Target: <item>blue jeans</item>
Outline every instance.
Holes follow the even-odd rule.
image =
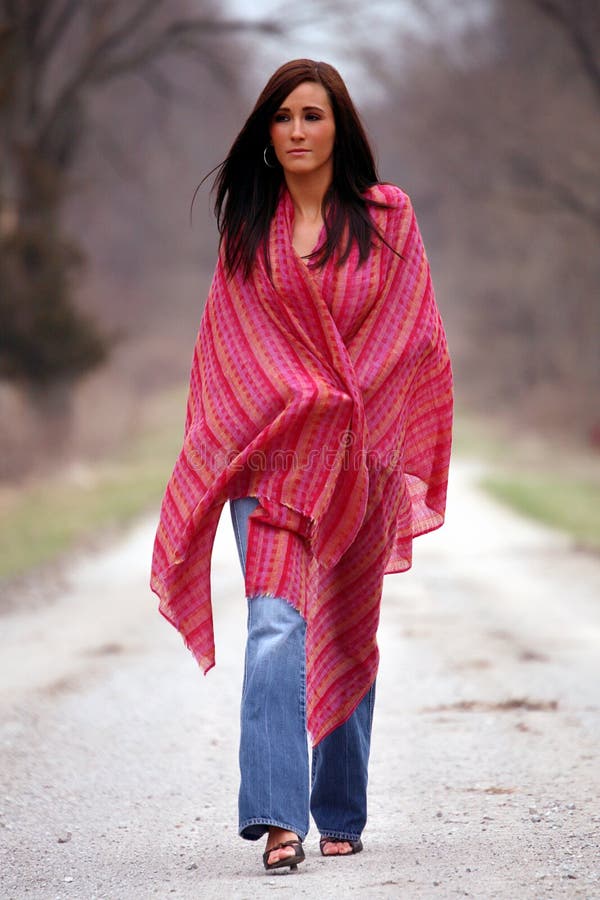
[[[272,825],[292,831],[303,841],[309,829],[309,810],[321,835],[343,840],[358,840],[366,823],[368,765],[375,690],[374,684],[350,718],[313,748],[309,782],[309,763],[306,715],[305,620],[285,599],[263,595],[248,600],[248,627],[241,709],[239,820],[239,833],[245,839],[258,840]],[[253,496],[229,501],[241,568],[245,574],[249,515],[259,502]]]

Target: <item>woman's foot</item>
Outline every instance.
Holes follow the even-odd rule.
[[[320,842],[320,849],[323,856],[343,856],[356,854],[363,849],[362,841],[359,839],[355,841],[346,841],[333,838],[321,837]]]
[[[335,855],[344,855],[352,853],[352,848],[349,842],[345,841],[336,841],[332,840],[324,842],[322,846],[322,852],[324,856]]]
[[[282,829],[274,826],[269,826],[268,835],[265,851],[268,855],[266,858],[267,864],[271,865],[274,863],[286,858],[295,856],[295,851],[293,847],[289,846],[280,848],[269,853],[270,848],[287,841],[300,841],[298,835],[293,832]]]

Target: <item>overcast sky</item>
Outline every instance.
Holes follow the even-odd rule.
[[[304,0],[300,2],[285,0],[225,0],[232,15],[253,18],[265,17],[292,26],[287,36],[250,41],[248,83],[249,95],[255,95],[275,68],[287,60],[300,57],[323,59],[339,68],[353,96],[360,102],[377,97],[380,89],[374,79],[369,77],[369,66],[364,61],[365,55],[387,57],[391,64],[401,64],[402,47],[399,40],[404,37],[426,42],[439,41],[452,45],[467,25],[484,23],[490,17],[494,0],[426,0],[373,0],[369,1],[339,0],[335,3],[324,0]],[[422,11],[428,5],[434,14],[424,15]]]

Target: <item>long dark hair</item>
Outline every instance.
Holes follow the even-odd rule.
[[[373,154],[363,126],[342,78],[332,65],[307,59],[297,59],[282,65],[270,78],[224,161],[218,166],[213,188],[216,193],[214,209],[224,250],[226,269],[231,276],[240,268],[244,277],[248,279],[258,251],[262,249],[266,266],[270,273],[268,242],[269,227],[277,205],[284,176],[279,162],[272,169],[266,166],[262,155],[269,141],[269,127],[274,114],[288,95],[303,82],[320,83],[326,90],[333,110],[336,130],[333,157],[333,180],[323,200],[323,212],[326,234],[325,242],[312,254],[312,264],[322,267],[341,244],[345,233],[347,238],[338,260],[340,265],[346,261],[355,241],[359,251],[359,266],[366,260],[373,245],[374,234],[383,240],[367,211],[367,205],[387,209],[387,205],[363,197],[364,192],[379,181]]]

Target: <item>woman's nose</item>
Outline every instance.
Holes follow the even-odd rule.
[[[296,139],[304,137],[303,124],[301,119],[296,119],[293,121],[292,138]]]

